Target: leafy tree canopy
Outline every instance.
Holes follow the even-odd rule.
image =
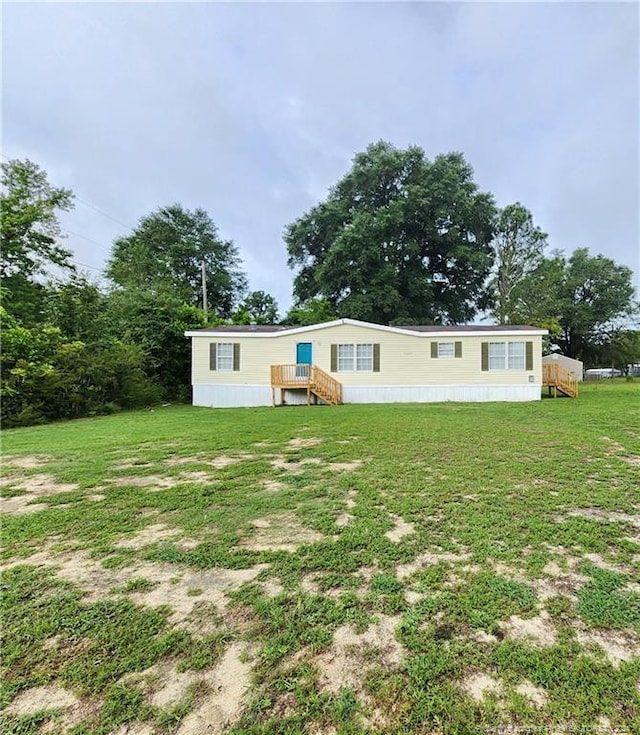
[[[522,323],[540,324],[551,318],[557,321],[561,331],[557,341],[564,354],[579,359],[586,359],[593,347],[609,342],[617,332],[624,328],[624,322],[638,313],[638,306],[634,299],[631,269],[618,264],[602,255],[590,256],[587,248],[579,248],[567,260],[561,252],[554,252],[551,257],[542,259],[538,266],[519,284],[513,295],[515,318]]]
[[[30,160],[13,160],[0,164],[2,191],[0,195],[1,237],[0,272],[3,278],[17,274],[27,277],[34,275],[45,265],[52,264],[72,269],[69,259],[71,254],[57,243],[62,235],[58,220],[58,212],[71,210],[73,203],[73,196],[70,190],[54,187],[49,184],[46,173]]]
[[[335,313],[332,308],[326,300],[319,298],[313,298],[305,302],[294,304],[289,310],[282,321],[283,324],[292,325],[307,326],[324,322],[331,321],[337,318]]]
[[[512,323],[513,309],[512,296],[519,283],[538,266],[543,256],[543,250],[546,244],[547,236],[540,228],[534,225],[531,213],[520,202],[506,206],[500,210],[496,219],[493,244],[495,256],[495,262],[490,285],[494,299],[492,314],[499,324]]]
[[[249,293],[233,316],[233,322],[236,324],[252,324],[269,325],[276,324],[278,320],[278,306],[275,298],[271,295],[259,290],[260,291],[253,291]]]
[[[237,249],[233,243],[220,239],[216,226],[204,209],[190,211],[175,203],[142,218],[137,228],[127,237],[116,239],[106,275],[120,287],[146,290],[154,294],[169,293],[179,300],[195,306],[202,305],[202,262],[205,266],[208,304],[216,316],[229,319],[246,289],[246,281]]]
[[[492,195],[478,191],[471,168],[460,153],[441,155],[429,162],[421,148],[413,146],[403,151],[382,140],[355,156],[352,168],[330,191],[328,198],[287,227],[284,236],[287,247],[290,267],[298,269],[294,284],[294,295],[301,303],[317,297],[323,298],[337,315],[376,322],[407,321],[458,323],[471,319],[479,309],[489,305],[485,285],[492,263],[492,230],[495,211]]]

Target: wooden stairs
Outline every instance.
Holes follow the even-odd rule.
[[[543,364],[543,380],[542,385],[548,387],[550,395],[553,389],[553,397],[557,397],[558,393],[570,397],[578,397],[578,382],[575,375],[558,364]]]
[[[314,395],[316,403],[318,398],[328,404],[335,405],[342,403],[342,384],[327,373],[315,365],[309,364],[277,364],[271,366],[272,405],[276,406],[276,388],[280,389],[281,404],[285,405],[284,391],[293,389],[306,390],[307,396],[307,405],[311,405],[311,399]]]

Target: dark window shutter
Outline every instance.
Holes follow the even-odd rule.
[[[489,342],[482,342],[481,347],[481,371],[489,371]]]
[[[431,342],[431,358],[437,358],[438,356],[438,343],[436,342]]]
[[[210,343],[210,370],[215,371],[216,369],[216,357],[217,347],[216,343]]]
[[[376,342],[373,346],[373,372],[380,372],[380,344]]]
[[[240,343],[233,343],[233,371],[240,371]]]
[[[460,341],[456,341],[454,347],[455,345],[455,353],[454,351],[455,358],[461,358],[462,356],[462,342]]]
[[[331,344],[330,370],[332,372],[337,372],[337,344]]]
[[[527,341],[525,345],[526,349],[526,357],[525,368],[528,372],[533,370],[533,341]]]

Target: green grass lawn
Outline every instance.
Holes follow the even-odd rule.
[[[609,381],[583,387],[580,398],[517,404],[427,404],[220,410],[173,407],[3,432],[3,644],[0,728],[3,733],[231,734],[286,733],[472,733],[513,729],[640,732],[640,382]]]

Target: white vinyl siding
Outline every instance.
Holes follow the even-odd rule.
[[[525,369],[525,342],[489,342],[489,370],[517,370],[521,371]]]
[[[498,342],[507,343],[532,340],[533,370],[536,383],[541,383],[541,335],[516,336],[487,333],[471,336],[429,335],[425,338],[418,335],[387,333],[369,328],[345,324],[304,333],[304,340],[313,343],[313,363],[332,375],[346,386],[389,386],[513,385],[525,383],[527,370],[488,370],[488,342]],[[206,335],[193,337],[193,385],[270,385],[270,364],[295,364],[297,343],[302,340],[299,334],[289,335],[285,332],[276,336]],[[338,372],[338,344],[345,345],[373,344],[374,360],[373,371],[357,370]],[[239,357],[237,370],[217,372],[215,356],[211,368],[210,347],[212,343],[216,346],[222,342],[233,342]],[[431,347],[439,342],[453,342],[461,346],[459,359],[431,359]],[[482,368],[481,353],[487,351],[487,367]],[[353,363],[358,357],[353,349]]]
[[[234,365],[234,356],[233,343],[218,343],[216,351],[216,369],[219,371],[233,371]]]
[[[373,372],[373,344],[337,344],[337,372]]]

